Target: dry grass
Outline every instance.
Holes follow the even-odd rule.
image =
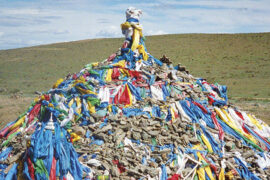
[[[1,95],[0,98],[0,129],[5,126],[8,122],[15,120],[19,115],[25,111],[30,104],[33,99],[32,97],[21,97],[17,98],[6,96]]]

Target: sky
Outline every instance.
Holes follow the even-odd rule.
[[[125,22],[125,10],[129,7],[134,7],[142,10],[143,12],[140,22],[143,26],[143,35],[179,34],[177,33],[239,33],[262,32],[270,32],[270,0],[213,0],[209,1],[199,0],[122,0],[124,1],[116,0],[48,0],[0,0],[0,50],[32,46],[44,44],[49,44],[57,42],[64,42],[88,39],[102,38],[123,37],[120,28],[120,24]]]

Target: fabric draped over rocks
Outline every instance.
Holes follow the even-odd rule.
[[[169,179],[173,180],[186,178],[201,179],[231,179],[235,178],[256,179],[264,179],[270,175],[269,167],[270,129],[266,123],[252,115],[229,103],[226,86],[212,84],[201,78],[195,78],[180,65],[174,66],[168,57],[157,59],[147,52],[141,27],[138,20],[129,19],[121,25],[122,31],[133,30],[132,36],[127,37],[121,49],[102,62],[88,64],[79,72],[57,81],[49,91],[36,98],[28,109],[14,121],[7,124],[0,132],[1,143],[0,160],[0,179],[94,179],[100,175],[118,179],[133,177],[137,179]]]

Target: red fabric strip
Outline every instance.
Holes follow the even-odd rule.
[[[50,172],[50,180],[56,180],[56,160],[54,156],[53,159]]]
[[[27,156],[27,161],[29,174],[32,180],[35,180],[35,176],[34,169],[32,162],[29,156]]]
[[[41,106],[41,104],[36,104],[30,112],[29,115],[28,123],[26,124],[32,124],[30,123],[34,120],[34,116],[35,118],[39,113]]]
[[[214,112],[212,112],[211,117],[216,127],[218,128],[219,132],[219,139],[223,141],[224,139],[224,132],[222,128],[218,122],[216,118],[216,113]]]

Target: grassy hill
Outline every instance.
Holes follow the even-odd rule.
[[[146,37],[146,45],[150,53],[158,58],[165,54],[175,63],[180,63],[186,66],[193,76],[206,78],[211,83],[217,82],[228,86],[228,92],[231,102],[240,106],[244,109],[252,112],[259,117],[266,121],[270,122],[270,33],[255,33],[253,34],[183,34],[154,36]],[[55,81],[69,73],[73,73],[78,71],[86,64],[90,62],[100,61],[105,59],[120,47],[124,39],[122,38],[114,38],[112,39],[102,39],[86,40],[46,45],[24,48],[0,51],[0,124],[0,128],[7,121],[14,120],[22,112],[27,108],[34,96],[34,91],[46,91],[51,88]],[[23,92],[22,97],[12,96],[19,92]]]

